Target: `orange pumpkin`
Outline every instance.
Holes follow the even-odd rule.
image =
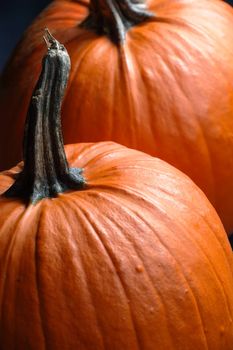
[[[0,133],[0,169],[6,169],[21,159],[20,146],[22,141],[23,127],[31,93],[40,71],[40,64],[44,49],[41,39],[41,31],[46,25],[68,49],[71,56],[72,68],[70,81],[63,107],[63,126],[65,143],[112,140],[161,158],[176,166],[190,176],[205,193],[218,212],[228,232],[233,231],[233,117],[233,33],[232,29],[233,12],[230,6],[219,0],[167,0],[163,1],[151,0],[146,2],[147,9],[133,1],[106,0],[96,1],[61,1],[53,2],[35,21],[25,34],[7,66],[1,80],[0,95],[1,124]]]
[[[201,191],[188,177],[163,161],[142,153],[111,142],[74,144],[66,147],[66,157],[63,148],[60,127],[60,107],[69,69],[69,60],[65,48],[48,34],[46,39],[50,47],[44,60],[42,73],[31,100],[26,124],[24,146],[24,163],[0,175],[0,338],[1,350],[25,349],[38,350],[46,349],[63,350],[77,349],[82,350],[122,349],[127,350],[175,350],[179,349],[200,350],[231,350],[233,342],[233,258],[225,232],[215,211]]]

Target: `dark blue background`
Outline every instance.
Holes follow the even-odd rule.
[[[11,0],[2,0],[0,7],[0,69],[1,71],[7,58],[21,36],[26,27],[30,24],[33,18],[45,7],[52,1],[48,0],[20,0],[15,1]]]
[[[47,5],[52,1],[50,0],[7,0],[2,0],[0,8],[0,44],[1,42],[0,51],[0,69],[1,71],[7,58],[20,37],[25,28],[29,25],[33,18]],[[227,0],[227,2],[233,5],[233,0]]]

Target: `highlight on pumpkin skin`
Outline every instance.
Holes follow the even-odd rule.
[[[69,57],[64,47],[47,33],[48,52],[43,61],[43,70],[31,101],[25,130],[24,153],[25,166],[18,184],[18,191],[27,190],[31,180],[35,190],[31,195],[38,200],[42,188],[48,190],[48,198],[53,194],[50,186],[68,185],[73,174],[75,185],[82,184],[81,169],[85,169],[86,190],[66,192],[56,200],[43,200],[38,205],[28,208],[18,200],[0,197],[0,350],[32,349],[77,350],[178,350],[232,350],[233,338],[233,257],[224,229],[215,211],[200,189],[183,173],[160,159],[113,142],[81,143],[67,145],[65,157],[60,128],[60,109],[70,65]],[[11,185],[14,174],[21,170],[20,166],[0,175],[0,194]],[[28,177],[22,174],[28,172]]]
[[[76,168],[69,169],[65,153],[61,129],[61,105],[69,76],[70,66],[70,59],[65,47],[58,42],[50,33],[46,27],[44,37],[48,50],[43,59],[42,67],[42,71],[33,93],[28,110],[25,126],[23,149],[24,166],[22,172],[18,174],[15,182],[5,193],[5,197],[19,197],[30,203],[36,203],[37,201],[47,197],[55,197],[59,193],[63,192],[69,189],[82,189],[85,185],[85,181],[82,175],[82,169]]]
[[[155,15],[155,19],[132,27],[127,33],[124,45],[117,46],[104,33],[100,35],[93,31],[80,28],[80,24],[89,16],[90,0],[77,1],[59,0],[52,2],[35,20],[25,33],[1,75],[0,84],[0,107],[1,113],[0,144],[0,169],[5,170],[11,168],[22,159],[21,148],[26,111],[41,68],[41,59],[45,52],[41,37],[41,28],[48,27],[58,40],[65,44],[72,61],[72,70],[62,108],[62,119],[64,144],[72,144],[79,142],[93,142],[110,140],[147,153],[165,160],[188,175],[204,192],[217,211],[228,233],[233,232],[233,137],[233,92],[232,88],[233,74],[233,31],[231,30],[233,21],[233,8],[223,1],[213,0],[192,1],[166,0],[162,1],[152,0],[146,1],[147,9]]]
[[[0,197],[0,302],[0,338],[1,350],[31,349],[36,350],[49,349],[60,350],[113,350],[178,350],[232,350],[233,338],[233,259],[231,250],[221,223],[213,208],[203,194],[188,177],[162,160],[112,142],[70,144],[65,147],[70,166],[79,166],[85,169],[85,178],[89,186],[88,190],[64,192],[57,200],[46,199],[28,208],[19,201]],[[0,194],[12,181],[12,176],[19,168],[0,174]]]

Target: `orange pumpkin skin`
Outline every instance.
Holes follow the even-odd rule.
[[[119,48],[105,36],[97,36],[94,32],[78,27],[88,13],[88,2],[64,1],[55,1],[43,12],[26,33],[11,59],[2,77],[0,92],[1,125],[0,134],[0,165],[2,169],[8,168],[21,159],[21,147],[24,121],[30,97],[41,67],[41,59],[45,52],[41,37],[41,30],[46,26],[65,44],[71,57],[72,69],[68,91],[63,106],[63,130],[65,143],[111,140],[162,158],[188,174],[205,193],[218,212],[228,233],[233,230],[233,136],[233,86],[233,33],[232,29],[233,15],[232,8],[222,1],[215,0],[179,1],[164,1],[152,0],[147,2],[148,8],[157,15],[157,20],[131,28],[127,33],[125,43]]]
[[[105,143],[68,145],[66,151],[70,165],[83,167],[88,188],[81,191],[71,191],[60,195],[54,199],[43,199],[35,205],[26,206],[19,200],[0,197],[0,336],[1,350],[23,349],[86,350],[118,349],[131,350],[175,350],[179,349],[200,350],[232,350],[233,338],[233,256],[220,220],[204,195],[189,178],[163,161],[113,143]],[[13,176],[21,170],[20,166],[0,174],[0,193],[4,192],[13,182]]]

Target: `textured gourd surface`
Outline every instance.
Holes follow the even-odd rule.
[[[45,349],[114,350],[185,350],[232,350],[233,338],[233,258],[226,234],[215,211],[202,192],[188,177],[161,160],[107,141],[107,143],[68,145],[65,149],[71,166],[83,167],[87,185],[85,190],[64,193],[53,199],[44,199],[34,205],[27,206],[20,200],[0,197],[0,337],[1,350],[24,349],[41,350]],[[13,182],[13,177],[22,169],[20,165],[11,170],[0,174],[0,193],[4,192]]]
[[[127,32],[124,44],[119,48],[104,35],[99,36],[92,31],[77,27],[88,15],[88,1],[54,1],[37,19],[25,34],[8,65],[1,79],[0,96],[1,121],[0,136],[0,167],[5,170],[21,160],[21,148],[24,121],[30,97],[41,67],[41,59],[45,51],[41,33],[44,27],[48,27],[58,40],[65,45],[71,57],[72,69],[69,86],[63,106],[63,129],[65,143],[112,140],[157,156],[176,166],[190,176],[205,193],[218,212],[228,233],[233,229],[233,207],[232,203],[233,189],[233,84],[233,33],[232,29],[233,13],[231,7],[222,1],[214,0],[172,0],[152,0],[146,2],[149,10],[157,15],[156,20],[133,27]]]

